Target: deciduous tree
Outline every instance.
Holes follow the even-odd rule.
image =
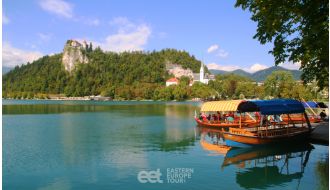
[[[274,55],[276,65],[288,61],[301,64],[301,70],[303,71],[302,78],[305,83],[312,81],[316,79],[321,90],[322,89],[328,86],[329,72],[329,0],[276,0],[237,0],[235,6],[236,7],[241,7],[243,10],[248,9],[252,14],[251,19],[258,23],[257,32],[254,36],[261,44],[269,43],[270,42],[274,44],[273,49],[269,52]]]

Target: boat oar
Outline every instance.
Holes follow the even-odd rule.
[[[248,112],[246,112],[249,117],[255,121],[257,120],[251,116]]]
[[[318,108],[321,108],[315,100],[312,101],[317,105]]]
[[[312,112],[314,115],[314,116],[318,116],[317,115],[314,111],[304,99],[302,98],[303,101],[308,107]]]

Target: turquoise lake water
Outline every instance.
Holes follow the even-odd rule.
[[[195,110],[199,111],[200,103],[162,102],[106,102],[84,101],[59,101],[3,100],[3,189],[180,189],[314,189],[328,189],[329,153],[328,146],[307,143],[298,145],[293,144],[286,146],[267,148],[229,149],[214,144],[224,143],[221,133],[215,130],[197,127],[193,118]]]

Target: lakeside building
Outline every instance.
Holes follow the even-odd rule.
[[[166,81],[166,86],[175,85],[179,84],[179,80],[178,79],[174,77],[175,78],[171,78]]]
[[[207,83],[211,80],[215,80],[215,75],[210,74],[206,73],[205,73],[204,69],[204,65],[205,64],[201,63],[200,73],[196,73],[192,74],[194,75],[193,79],[193,83],[196,82],[200,82],[205,84],[209,84]]]
[[[190,79],[192,79],[189,84],[189,86],[191,86],[196,82],[200,82],[206,84],[211,80],[215,80],[215,75],[210,75],[212,74],[205,73],[204,69],[204,65],[205,64],[201,63],[200,73],[193,73],[193,77]],[[179,84],[179,79],[175,78],[171,78],[166,81],[166,86],[175,85]],[[188,77],[191,77],[189,74]],[[186,76],[185,74],[184,76]]]

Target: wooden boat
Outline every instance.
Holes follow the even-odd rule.
[[[289,99],[276,99],[278,100],[248,101],[242,103],[238,109],[240,112],[249,111],[259,111],[262,115],[262,121],[258,127],[252,128],[229,128],[229,131],[223,133],[226,143],[226,145],[236,147],[247,147],[251,146],[272,144],[279,143],[286,143],[290,141],[306,140],[309,136],[312,130],[310,123],[304,108],[301,102],[295,100]],[[266,115],[292,114],[293,113],[304,113],[307,124],[306,126],[305,122],[300,122],[301,126],[297,126],[295,122],[292,121],[288,115],[288,121],[283,121],[273,122],[265,120]]]
[[[248,147],[257,145],[274,144],[282,143],[284,144],[290,141],[297,141],[306,140],[310,134],[310,130],[306,128],[300,127],[286,127],[284,128],[263,130],[259,130],[249,131],[245,129],[240,129],[230,128],[228,132],[224,132],[224,136],[227,146],[238,147]]]
[[[208,127],[226,128],[233,127],[239,127],[240,125],[240,123],[238,122],[229,123],[219,122],[204,122],[199,119],[195,117],[195,120],[199,126]],[[244,120],[246,121],[242,121],[241,125],[245,127],[254,127],[258,125],[259,123],[258,121],[250,120]]]
[[[258,125],[259,121],[248,114],[243,116],[241,114],[237,117],[237,107],[238,107],[240,103],[244,102],[244,100],[233,100],[229,101],[213,101],[204,103],[201,108],[201,112],[211,112],[215,113],[219,112],[226,113],[230,112],[234,115],[232,123],[225,120],[223,115],[222,117],[221,115],[222,119],[214,120],[215,119],[207,120],[208,119],[203,120],[199,118],[198,118],[196,112],[194,118],[198,126],[206,127],[227,128],[232,127],[232,128],[236,127],[236,128],[241,126],[246,127],[254,127]]]
[[[303,114],[290,114],[290,118],[286,115],[282,116],[283,121],[288,122],[290,121],[291,122],[295,124],[300,124],[304,122],[305,123],[307,122]],[[321,122],[321,119],[318,117],[314,115],[309,115],[308,118],[310,123],[316,123]]]

